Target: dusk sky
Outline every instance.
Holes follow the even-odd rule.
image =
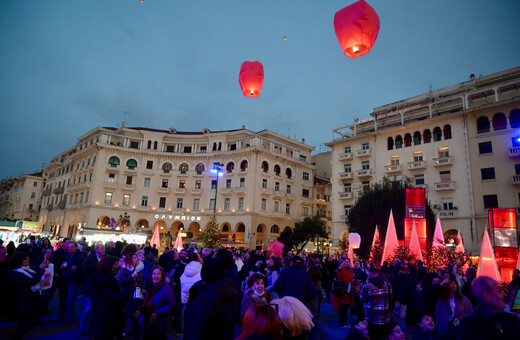
[[[372,50],[364,56],[352,60],[344,55],[334,33],[333,19],[335,12],[355,2],[351,0],[145,0],[143,4],[138,0],[2,0],[0,4],[0,122],[3,132],[0,136],[0,179],[38,171],[56,155],[76,144],[78,137],[98,126],[120,127],[125,115],[126,126],[165,129],[173,127],[179,131],[226,130],[245,127],[253,131],[268,129],[299,140],[303,138],[319,152],[327,150],[322,144],[332,140],[331,130],[352,123],[355,118],[366,119],[373,108],[468,80],[470,74],[485,75],[520,66],[520,0],[368,0],[380,17],[379,36]],[[244,97],[237,81],[242,62],[255,60],[263,63],[265,76],[261,95],[257,98]]]

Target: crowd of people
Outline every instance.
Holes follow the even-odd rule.
[[[13,339],[22,339],[28,330],[41,324],[40,317],[49,313],[49,303],[57,296],[59,307],[57,319],[68,325],[72,320],[75,302],[83,301],[77,336],[99,339],[166,339],[168,335],[175,334],[186,340],[205,339],[332,339],[319,319],[322,301],[330,301],[338,316],[338,327],[345,329],[346,339],[405,339],[406,335],[415,339],[516,339],[520,333],[520,318],[509,311],[520,285],[520,272],[515,271],[513,281],[509,283],[507,296],[497,281],[485,276],[476,277],[475,269],[468,268],[465,272],[454,264],[430,273],[420,260],[416,264],[396,262],[378,268],[372,263],[349,259],[346,251],[338,257],[285,252],[278,256],[259,250],[241,250],[186,247],[180,250],[166,248],[160,256],[156,246],[115,243],[99,244],[90,247],[82,240],[76,242],[67,238],[54,245],[46,238],[38,242],[31,236],[30,243],[0,245],[0,290],[14,293],[6,295],[6,302],[0,310],[0,317],[18,322]],[[394,322],[399,319],[403,321],[400,326]]]

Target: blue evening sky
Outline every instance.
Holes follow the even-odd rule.
[[[180,131],[225,130],[245,127],[254,131],[268,129],[299,140],[303,138],[319,152],[332,137],[332,129],[352,123],[354,118],[366,118],[375,107],[468,80],[470,74],[487,75],[520,65],[520,0],[369,0],[380,17],[381,27],[375,46],[367,55],[354,59],[344,56],[334,33],[333,20],[335,12],[355,1],[351,0],[145,0],[143,4],[138,0],[1,0],[0,5],[0,121],[0,179],[37,171],[54,156],[75,144],[79,136],[98,126],[120,126],[126,110],[126,125],[164,129],[174,127]],[[262,92],[259,98],[243,97],[238,82],[240,65],[247,60],[263,63],[265,75]]]

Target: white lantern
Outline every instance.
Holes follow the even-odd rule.
[[[361,236],[357,233],[350,233],[349,236],[349,242],[350,246],[354,249],[356,249],[360,247],[361,240]]]

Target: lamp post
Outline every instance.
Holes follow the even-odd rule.
[[[216,207],[217,199],[218,185],[218,181],[219,177],[223,175],[222,167],[225,165],[216,161],[213,165],[213,167],[210,171],[215,174],[216,174],[216,184],[215,189],[214,208],[213,217],[216,218]]]

